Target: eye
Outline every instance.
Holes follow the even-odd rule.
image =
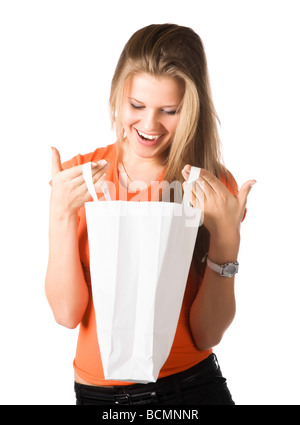
[[[137,105],[133,103],[130,103],[131,107],[134,109],[142,109],[145,107]]]
[[[171,111],[167,111],[163,110],[163,112],[164,112],[168,115],[174,115],[179,111],[175,110]]]

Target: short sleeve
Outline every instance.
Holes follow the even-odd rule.
[[[77,155],[71,159],[62,163],[62,166],[63,170],[69,169],[75,166],[81,165],[86,162],[88,162],[90,154],[84,155],[79,154]],[[87,159],[85,158],[88,157]]]
[[[76,166],[81,165],[88,162],[94,162],[98,161],[107,155],[112,153],[114,149],[114,145],[109,145],[106,147],[98,148],[94,151],[83,155],[82,154],[78,154],[69,160],[66,161],[62,163],[62,169],[65,170],[69,169]],[[52,179],[48,184],[52,185]]]

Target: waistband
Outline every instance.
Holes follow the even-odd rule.
[[[155,383],[141,384],[135,384],[127,386],[116,386],[113,388],[109,388],[85,385],[75,382],[74,387],[76,394],[85,394],[93,398],[104,401],[111,404],[122,405],[140,405],[154,403],[159,401],[171,399],[182,390],[186,390],[198,386],[205,386],[209,381],[212,375],[222,377],[221,371],[216,356],[213,352],[208,358],[202,361],[188,370],[159,379]]]

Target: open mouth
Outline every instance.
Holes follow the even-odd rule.
[[[145,142],[149,144],[154,144],[162,138],[163,136],[162,134],[154,135],[152,135],[146,134],[136,129],[135,129],[140,140],[140,141]]]

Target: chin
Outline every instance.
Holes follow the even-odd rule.
[[[140,143],[136,138],[132,138],[130,139],[128,138],[130,144],[132,148],[136,155],[142,158],[151,158],[156,157],[154,156],[160,157],[168,155],[171,144],[171,142],[169,142],[163,141],[153,146],[148,146]]]

